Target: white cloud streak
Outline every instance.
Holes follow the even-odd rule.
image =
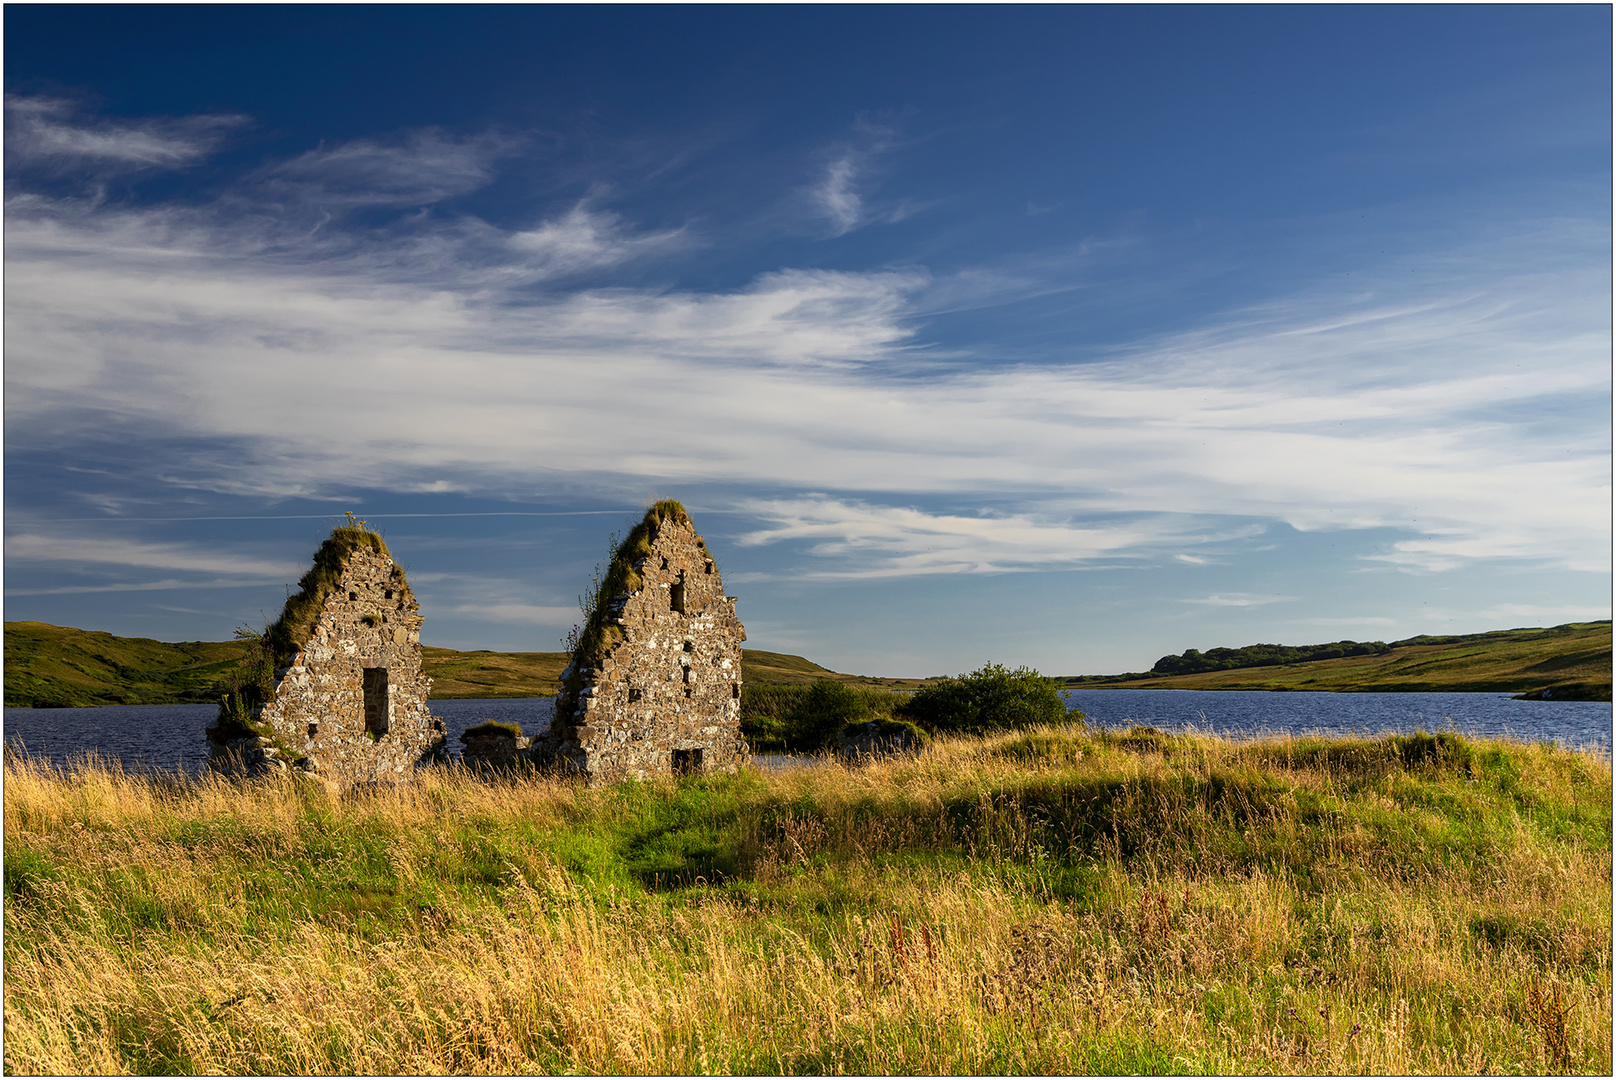
[[[5,144],[7,163],[54,170],[79,169],[95,174],[144,169],[170,169],[183,167],[204,158],[233,130],[248,122],[236,114],[131,120],[81,117],[77,104],[64,98],[6,96],[5,105],[7,126]]]
[[[1215,607],[1235,607],[1239,608],[1265,606],[1270,604],[1299,601],[1302,597],[1278,595],[1259,595],[1244,593],[1219,593],[1200,598],[1186,598],[1180,602],[1191,604]]]
[[[269,560],[187,544],[145,542],[22,532],[8,535],[5,540],[5,558],[8,563],[68,563],[219,574],[294,582],[307,568],[294,563]]]
[[[808,554],[830,560],[836,568],[804,571],[791,576],[814,579],[849,579],[896,577],[945,573],[997,573],[1085,565],[1101,559],[1136,558],[1163,545],[1183,543],[1184,522],[1132,521],[1093,526],[1039,519],[1031,515],[967,516],[929,513],[912,508],[886,506],[821,497],[792,500],[748,500],[738,507],[769,524],[739,537],[742,547],[787,542],[808,542]]]
[[[407,133],[395,142],[361,139],[311,150],[266,170],[259,181],[271,193],[329,208],[376,206],[424,206],[481,188],[494,179],[494,160],[516,148],[517,142],[490,135],[458,140],[432,128]]]

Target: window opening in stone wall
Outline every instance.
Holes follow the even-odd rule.
[[[676,749],[672,751],[672,762],[674,775],[691,775],[700,773],[702,769],[702,762],[703,750],[699,748],[682,750]]]
[[[360,598],[356,591],[350,591],[348,594],[348,598],[350,602],[356,601]]]
[[[366,731],[373,737],[379,738],[388,732],[388,718],[387,713],[388,685],[386,668],[363,668],[362,679]]]
[[[732,684],[732,700],[739,700],[741,696],[741,689],[739,684],[737,683]]]
[[[670,599],[671,609],[677,613],[684,614],[686,610],[685,586],[682,580],[672,586],[670,590]]]
[[[628,692],[628,699],[630,703],[639,702],[642,698],[642,693],[641,689],[635,688],[630,688]]]
[[[705,573],[709,575],[713,573],[714,567],[714,562],[711,560],[707,560],[705,564]]]

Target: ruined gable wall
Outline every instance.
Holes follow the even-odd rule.
[[[420,628],[424,619],[401,571],[389,557],[364,546],[352,552],[337,587],[328,595],[307,642],[279,677],[273,700],[265,706],[259,718],[285,745],[306,755],[320,776],[344,782],[403,779],[418,762],[440,754],[445,737],[443,722],[430,714],[427,702],[431,679],[421,674]],[[366,729],[365,668],[386,669],[385,733],[374,739]]]
[[[622,633],[594,668],[579,673],[584,683],[576,694],[563,692],[545,751],[599,779],[666,775],[674,771],[675,752],[701,751],[701,771],[733,771],[750,753],[740,734],[741,643],[746,635],[735,613],[734,598],[725,597],[719,572],[688,519],[670,515],[662,520],[651,540],[651,554],[635,565],[644,583],[635,593],[610,599],[605,617]]]

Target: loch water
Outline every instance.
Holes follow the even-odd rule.
[[[1085,713],[1089,722],[1113,729],[1146,724],[1171,733],[1189,730],[1235,738],[1280,734],[1370,735],[1446,731],[1530,741],[1547,740],[1572,748],[1596,750],[1610,757],[1614,712],[1610,702],[1519,701],[1501,693],[1363,693],[1078,689],[1065,692],[1069,703]],[[7,749],[63,764],[87,752],[134,769],[179,770],[193,774],[205,768],[209,750],[202,733],[217,711],[213,704],[56,709],[5,708],[4,736]],[[431,711],[445,720],[451,753],[458,756],[461,732],[487,718],[518,723],[529,736],[546,730],[553,714],[554,698],[432,700]],[[759,755],[760,764],[778,768],[794,763],[788,755]]]

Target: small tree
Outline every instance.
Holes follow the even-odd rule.
[[[946,680],[920,690],[896,709],[894,714],[932,732],[983,734],[999,730],[1082,720],[1082,712],[1067,707],[1054,681],[1027,667],[1009,669],[991,662],[975,672]]]

